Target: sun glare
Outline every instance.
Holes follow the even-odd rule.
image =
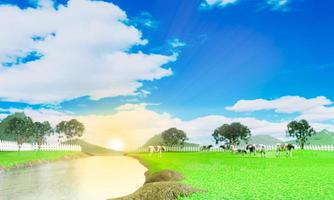
[[[124,144],[122,140],[118,139],[113,139],[109,141],[108,145],[110,149],[117,151],[123,151],[124,149]]]

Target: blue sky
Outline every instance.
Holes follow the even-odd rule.
[[[253,118],[270,122],[280,122],[295,119],[309,111],[310,107],[292,112],[277,111],[281,104],[257,109],[245,109],[241,111],[237,109],[226,109],[226,107],[235,105],[240,100],[250,100],[265,99],[274,103],[281,98],[292,96],[302,98],[308,104],[318,97],[323,97],[330,101],[334,99],[332,74],[334,74],[334,40],[333,1],[299,0],[256,0],[252,1],[240,0],[236,1],[216,0],[191,0],[187,1],[171,0],[166,1],[154,0],[149,2],[142,0],[115,0],[104,2],[109,5],[115,5],[126,14],[126,20],[122,19],[122,25],[135,28],[141,33],[138,37],[119,49],[128,54],[157,55],[166,57],[154,59],[155,68],[142,76],[131,75],[131,69],[111,71],[110,78],[123,77],[115,82],[123,84],[115,85],[113,81],[108,92],[101,88],[102,83],[109,84],[108,79],[90,90],[83,89],[95,84],[94,80],[83,83],[81,88],[80,81],[73,82],[59,78],[64,84],[53,85],[56,89],[64,87],[66,91],[57,91],[57,95],[48,94],[46,89],[39,89],[25,95],[24,86],[33,82],[37,79],[31,78],[7,91],[0,90],[0,106],[5,114],[10,109],[51,109],[58,112],[65,112],[80,116],[95,115],[112,115],[118,112],[117,108],[125,104],[144,105],[147,110],[158,113],[167,113],[175,118],[185,121],[189,121],[202,117],[216,115],[232,118]],[[20,43],[15,51],[9,51],[10,42],[0,50],[7,58],[0,58],[2,66],[8,70],[21,67],[34,68],[34,62],[45,59],[43,65],[48,65],[54,52],[61,48],[41,47],[34,43]],[[41,25],[38,30],[46,31],[34,35],[42,38],[40,44],[59,38],[70,31],[61,32],[65,26],[58,25],[62,28]],[[7,1],[1,1],[2,6],[13,7],[18,6],[22,12],[27,9],[38,10],[48,7],[46,1]],[[71,70],[72,62],[76,65],[86,65],[92,69],[101,63],[96,62],[88,63],[83,59],[86,54],[78,55],[75,61],[63,61]],[[1,84],[12,84],[11,80],[19,75],[0,71],[4,74],[0,79]],[[334,119],[331,111],[328,111],[330,116],[314,122],[331,126]],[[103,53],[110,47],[92,44],[87,49]],[[67,8],[67,1],[56,1],[52,10],[57,13],[58,6]],[[331,109],[332,103],[320,103],[311,108]],[[130,92],[124,92],[122,86],[135,82],[141,85],[131,85]],[[2,29],[11,29],[9,24],[18,22],[8,20],[7,24],[3,23]],[[41,23],[45,22],[27,21],[17,27]],[[86,45],[82,40],[69,46]],[[108,34],[112,34],[118,28],[113,26]],[[128,77],[133,77],[130,82],[121,82]],[[295,98],[291,104],[298,104],[300,99]],[[77,36],[85,35],[87,32],[77,32]],[[125,43],[135,37],[124,38]],[[81,5],[81,3],[73,4],[73,8]],[[27,77],[32,74],[27,72],[23,77]],[[94,78],[104,75],[103,71]],[[66,88],[66,82],[73,85]],[[90,33],[94,36],[94,31],[86,30]],[[81,72],[76,67],[73,72]],[[55,63],[51,69],[58,68]],[[113,41],[106,41],[117,46]],[[73,96],[71,91],[78,91]],[[123,62],[117,67],[122,68]],[[38,84],[43,85],[43,79]],[[88,40],[92,43],[96,40]],[[94,70],[90,73],[94,76]],[[117,86],[121,88],[119,93]],[[2,77],[5,81],[1,82]]]
[[[172,66],[174,72],[174,76],[152,83],[160,89],[152,92],[148,99],[153,102],[158,102],[175,114],[182,117],[189,118],[214,112],[218,114],[224,112],[224,106],[234,104],[238,99],[275,98],[287,95],[296,95],[303,96],[308,98],[323,95],[333,99],[333,93],[330,86],[334,84],[329,76],[334,73],[333,48],[334,23],[331,19],[333,3],[330,1],[319,3],[315,1],[295,1],[290,4],[291,11],[275,11],[268,9],[258,10],[263,1],[248,1],[222,8],[213,8],[209,10],[198,10],[199,1],[190,1],[179,3],[179,1],[154,1],[150,7],[139,1],[135,4],[124,1],[114,1],[129,12],[130,17],[143,10],[150,12],[159,22],[159,28],[152,32],[152,45],[162,46],[163,42],[171,38],[178,38],[187,44],[181,51],[179,58]]]

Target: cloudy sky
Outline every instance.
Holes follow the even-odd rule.
[[[79,0],[0,0],[0,119],[14,112],[23,112],[37,120],[48,120],[55,124],[63,119],[77,118],[85,123],[87,130],[84,138],[94,143],[105,145],[112,139],[124,140],[127,149],[141,144],[149,137],[169,127],[178,127],[185,130],[193,141],[205,144],[212,142],[211,135],[214,129],[224,123],[239,121],[250,127],[254,135],[266,134],[285,139],[286,124],[293,119],[308,119],[317,130],[327,129],[334,131],[334,96],[333,89],[334,59],[334,40],[333,1],[301,0],[189,0],[185,1],[173,0],[164,1],[160,0],[115,0],[101,1]]]

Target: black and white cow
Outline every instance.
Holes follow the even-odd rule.
[[[246,147],[246,149],[249,153],[254,155],[255,156],[257,152],[260,153],[261,157],[265,157],[266,152],[265,149],[265,145],[261,144],[257,145],[258,144],[248,144]]]
[[[166,147],[159,145],[155,146],[152,145],[148,146],[148,149],[149,157],[150,155],[151,157],[154,152],[158,153],[158,157],[161,157],[162,156],[162,152],[166,151]]]
[[[232,145],[230,145],[230,150],[231,150],[233,154],[243,154],[241,155],[247,154],[247,151],[245,149],[237,148],[236,146]]]
[[[276,155],[277,157],[280,156],[281,152],[284,152],[285,151],[287,157],[291,157],[292,156],[292,152],[295,148],[296,147],[292,144],[283,144],[285,143],[281,144],[280,143],[276,144]]]
[[[246,147],[246,151],[250,153],[248,154],[252,154],[255,155],[256,153],[256,148],[255,144],[248,144]]]
[[[261,144],[257,145],[256,146],[256,150],[259,154],[260,152],[261,157],[265,157],[266,153],[266,149],[265,145]]]
[[[231,148],[226,144],[222,144],[224,145],[220,145],[219,148],[225,150],[223,151],[231,150]]]
[[[206,151],[205,150],[209,151],[213,146],[214,145],[206,145],[208,146],[203,146],[199,149],[202,151]]]

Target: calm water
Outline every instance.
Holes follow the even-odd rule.
[[[0,200],[103,200],[113,197],[117,197],[132,193],[144,183],[144,173],[147,169],[140,164],[137,160],[123,156],[98,156],[74,160],[57,162],[38,166],[32,168],[13,170],[6,172],[0,172]]]

